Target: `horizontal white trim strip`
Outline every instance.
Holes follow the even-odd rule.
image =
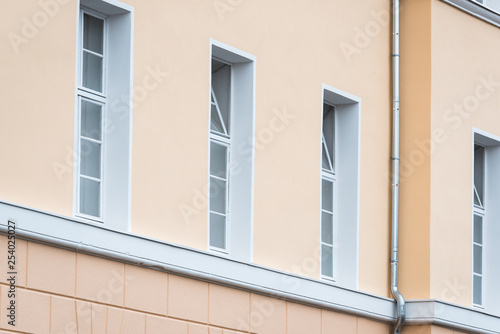
[[[407,300],[407,313],[405,325],[433,325],[451,328],[451,329],[476,333],[487,334],[500,333],[500,317],[491,315],[480,311],[434,299],[427,300]]]
[[[210,253],[136,235],[112,230],[75,218],[71,218],[3,201],[0,201],[0,234],[7,234],[7,220],[16,221],[16,237],[46,244],[53,246],[145,267],[269,296],[272,297],[363,317],[378,321],[391,322],[395,321],[395,302],[391,299],[336,286],[331,283],[299,276],[249,263],[240,262]],[[500,318],[477,310],[436,300],[407,300],[407,325],[436,325],[463,331],[471,331],[475,333],[500,333]]]
[[[394,303],[391,299],[338,287],[329,283],[283,272],[249,263],[240,262],[213,254],[132,234],[115,231],[80,220],[66,217],[6,202],[0,201],[0,233],[7,234],[7,220],[16,221],[16,236],[25,239],[79,252],[111,259],[153,269],[262,294],[272,297],[356,315],[379,321],[394,322]]]
[[[485,21],[498,27],[500,27],[500,14],[493,10],[481,4],[474,1],[468,0],[440,0],[451,5],[467,13]]]

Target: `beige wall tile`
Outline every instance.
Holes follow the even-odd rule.
[[[168,316],[195,321],[203,323],[208,323],[208,283],[203,282],[174,275],[169,275],[168,294]]]
[[[14,254],[15,258],[15,269],[16,275],[15,279],[16,281],[15,285],[17,286],[26,287],[26,279],[27,257],[27,241],[16,238],[15,241],[15,250]],[[4,283],[7,284],[7,279],[9,278],[5,273],[12,271],[8,266],[8,261],[0,261],[0,272],[3,273],[0,277],[0,283]],[[0,251],[5,253],[5,257],[12,254],[7,253],[9,244],[7,236],[0,235]]]
[[[56,296],[51,296],[51,333],[57,334],[64,333],[76,333],[77,331],[76,303],[74,299],[65,298]]]
[[[123,306],[124,290],[124,286],[128,284],[124,275],[124,264],[114,261],[107,260],[96,257],[78,253],[77,256],[77,268],[76,297],[84,299],[119,306]]]
[[[209,334],[222,334],[222,329],[219,328],[209,327]]]
[[[92,330],[91,326],[92,318],[92,314],[91,303],[77,300],[76,303],[76,311],[78,323],[78,334],[91,334]]]
[[[190,323],[189,322],[188,329],[188,334],[209,334],[209,331],[208,326]]]
[[[217,285],[211,284],[209,286],[209,324],[218,325],[223,327],[249,331],[249,325],[250,293]]]
[[[391,325],[373,321],[363,318],[358,317],[358,334],[387,334],[391,333],[392,327]]]
[[[454,331],[450,329],[445,328],[436,326],[431,326],[431,330],[430,333],[433,334],[454,334]]]
[[[29,288],[75,297],[75,264],[76,254],[73,252],[32,242],[28,242],[28,249],[27,274],[27,284]]]
[[[120,334],[121,327],[122,323],[124,309],[121,309],[113,307],[108,307],[107,313],[107,317],[106,334]]]
[[[123,317],[123,321],[120,334],[127,334],[131,333],[138,334],[145,334],[146,319],[145,315],[140,313],[126,310],[124,310]]]
[[[314,308],[294,303],[288,302],[287,305],[287,334],[302,334],[306,333],[311,334],[321,334],[321,310]]]
[[[168,274],[157,271],[129,265],[125,265],[125,276],[128,283],[127,287],[125,289],[125,307],[129,308],[163,315],[167,315]]]
[[[208,331],[208,326],[190,323],[188,326],[188,334],[209,334]]]
[[[286,334],[286,302],[281,300],[271,298],[255,294],[251,294],[251,306],[250,319],[251,331],[261,334]]]
[[[96,304],[92,304],[91,306],[92,312],[92,333],[105,333],[106,331],[107,311],[107,307],[103,305]]]
[[[155,316],[147,315],[146,320],[146,334],[166,334],[164,333],[173,334],[188,334],[188,323],[182,321],[171,319],[164,317],[159,317]]]
[[[402,334],[431,334],[431,326],[426,326],[428,325],[424,326],[404,326],[401,331]]]
[[[323,310],[322,311],[322,334],[356,334],[357,328],[357,317],[345,314]]]
[[[50,295],[26,290],[18,288],[15,292],[16,296],[15,303],[16,308],[15,325],[15,330],[30,333],[44,334],[49,333],[50,319]],[[2,309],[2,315],[0,318],[0,328],[10,330],[14,328],[8,324],[9,319],[4,315],[3,308],[10,304],[10,299],[8,297],[8,287],[2,285],[1,290],[0,297]]]

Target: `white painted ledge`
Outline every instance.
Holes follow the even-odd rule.
[[[481,4],[474,1],[468,0],[440,0],[451,5],[467,13],[498,27],[500,27],[500,14],[493,10]]]
[[[407,300],[407,314],[406,325],[433,325],[451,328],[451,329],[475,333],[486,333],[484,334],[500,333],[500,317],[495,316],[472,309],[454,304],[448,303],[438,300],[428,299],[430,300]]]
[[[201,251],[132,234],[115,231],[81,220],[62,216],[6,202],[0,200],[0,234],[6,234],[8,219],[16,222],[16,237],[66,249],[132,264],[231,287],[272,297],[363,317],[377,321],[395,322],[395,302],[391,299],[340,287],[321,281],[303,277],[256,265],[232,260]],[[500,333],[500,317],[491,315],[472,309],[436,300],[409,300],[407,304],[407,325],[426,325],[430,324],[473,333]]]
[[[88,254],[128,263],[223,285],[309,305],[356,315],[379,321],[394,322],[394,303],[391,299],[338,287],[328,283],[283,272],[249,263],[236,261],[205,252],[132,234],[111,230],[80,220],[0,201],[0,233],[6,234],[8,219],[16,222],[16,237]]]

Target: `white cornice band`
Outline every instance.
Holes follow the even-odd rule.
[[[16,221],[16,237],[61,248],[188,277],[294,302],[355,315],[382,322],[395,322],[394,300],[387,298],[336,286],[330,283],[283,272],[253,264],[236,261],[198,250],[132,234],[107,229],[81,220],[58,215],[7,202],[0,201],[0,234],[7,234],[7,220]],[[500,318],[471,309],[435,300],[408,300],[407,325],[433,324],[476,333],[500,333]]]
[[[498,27],[500,27],[500,14],[477,2],[469,0],[440,0],[451,5],[467,13]]]

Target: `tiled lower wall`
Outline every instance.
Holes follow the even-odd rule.
[[[15,327],[9,325],[6,310],[10,302],[7,261],[7,238],[0,235],[0,333],[98,334],[102,333],[113,334],[225,334],[248,333],[271,334],[324,334],[328,333],[355,334],[392,334],[391,326],[362,318],[319,309],[277,299],[135,266],[18,239],[16,243],[16,314]],[[407,328],[403,333],[416,334],[459,334],[452,331],[435,327],[420,326]]]

